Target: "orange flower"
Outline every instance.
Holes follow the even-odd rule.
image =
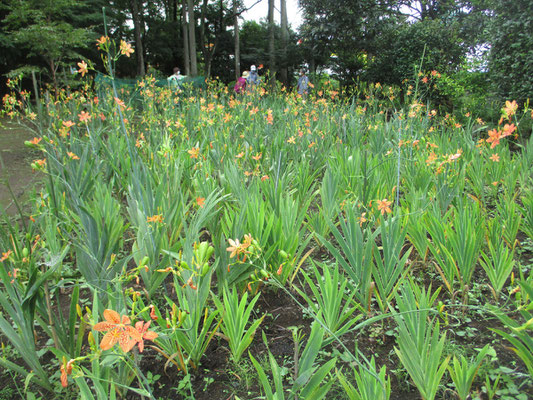
[[[500,160],[500,158],[498,154],[496,153],[495,153],[491,155],[490,159],[494,162],[499,162]]]
[[[491,143],[491,149],[495,147],[499,144],[500,139],[502,138],[501,133],[500,131],[496,129],[491,129],[493,130],[489,130],[488,135],[490,136],[486,140],[487,143]]]
[[[518,108],[518,105],[516,101],[514,99],[512,102],[508,101],[506,101],[506,105],[505,106],[502,110],[505,117],[509,119],[511,117],[515,114]]]
[[[85,111],[81,111],[78,115],[80,122],[86,122],[91,120],[91,115]]]
[[[163,223],[163,218],[161,214],[157,214],[159,215],[150,216],[152,217],[147,217],[147,223],[155,223],[153,222],[159,223]]]
[[[150,307],[151,312],[150,310],[150,315],[151,319],[156,320],[158,319],[158,317],[155,313],[155,308],[152,304]]]
[[[252,159],[257,160],[255,161],[259,161],[262,157],[262,152],[254,156],[252,156]]]
[[[197,147],[193,147],[192,149],[188,150],[189,155],[190,153],[190,158],[194,158],[197,159],[199,155],[199,148]]]
[[[380,210],[382,215],[384,215],[386,213],[391,213],[392,211],[390,207],[390,206],[392,203],[392,201],[388,201],[387,199],[382,199],[384,200],[377,200],[378,205],[378,209]]]
[[[78,160],[80,159],[75,153],[71,152],[67,152],[68,156],[73,160]]]
[[[106,321],[98,323],[92,328],[97,331],[107,331],[107,332],[100,342],[100,346],[103,350],[107,350],[113,347],[118,342],[123,351],[126,352],[130,351],[136,343],[141,341],[142,337],[138,330],[137,330],[130,325],[130,320],[128,316],[124,315],[122,317],[115,311],[110,309],[106,309],[103,314]]]
[[[126,106],[123,100],[119,99],[118,97],[114,97],[115,102],[122,108],[120,109],[124,109]]]
[[[61,378],[60,378],[62,386],[65,388],[68,386],[68,377],[72,372],[72,365],[74,361],[72,359],[67,362],[65,357],[63,357],[63,363],[60,368],[61,374]]]
[[[244,156],[244,152],[241,152],[234,157],[236,158],[242,158]]]
[[[35,137],[29,142],[34,145],[38,145],[39,143],[42,139],[43,138],[39,138]]]
[[[97,39],[97,44],[100,49],[109,39],[107,36],[101,36],[100,39]]]
[[[262,182],[269,179],[269,176],[267,175],[263,175],[261,178],[261,180]]]
[[[202,208],[204,207],[205,199],[204,197],[197,197],[196,200],[197,205]]]
[[[516,130],[516,126],[513,124],[505,124],[503,128],[502,135],[501,137],[503,138],[504,137],[509,136]]]
[[[82,78],[88,71],[88,66],[86,62],[84,61],[80,61],[82,62],[78,62],[77,64],[80,69],[77,71],[82,74]]]
[[[437,159],[437,155],[433,152],[431,152],[429,156],[426,160],[426,164],[429,165],[433,163]]]
[[[69,128],[75,125],[75,123],[69,120],[67,121],[63,121],[62,124],[64,127],[68,129]]]
[[[134,51],[129,43],[128,43],[123,40],[121,40],[120,46],[120,50],[121,54],[125,55],[129,58],[131,54],[135,52]]]
[[[422,80],[422,81],[425,85],[428,81],[428,79],[425,75]]]
[[[266,116],[267,122],[268,124],[272,125],[273,123],[273,117],[272,110],[270,109],[268,109],[267,114],[267,118]]]
[[[151,321],[146,322],[140,321],[135,324],[135,328],[139,334],[140,340],[134,338],[130,339],[133,341],[133,346],[138,342],[138,348],[140,353],[142,353],[144,349],[144,340],[148,340],[152,341],[159,337],[157,333],[152,331],[148,331]]]
[[[8,250],[7,252],[2,252],[2,258],[0,258],[0,262],[2,262],[8,259],[12,253],[12,250]]]

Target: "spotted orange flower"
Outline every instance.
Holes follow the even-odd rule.
[[[152,331],[148,331],[151,321],[145,323],[142,321],[140,321],[135,324],[135,328],[139,334],[140,340],[135,339],[137,338],[132,338],[133,344],[132,348],[138,343],[138,348],[140,353],[142,353],[144,349],[144,340],[148,340],[152,341],[159,337],[157,333]]]
[[[495,153],[491,155],[490,159],[494,162],[499,162],[500,160],[499,154],[497,153]]]
[[[106,321],[95,324],[93,329],[97,331],[107,331],[100,343],[101,350],[108,350],[118,343],[123,351],[126,352],[130,351],[136,343],[142,340],[142,337],[138,330],[131,326],[129,317],[125,315],[121,316],[115,311],[110,309],[106,309],[103,314]]]
[[[197,205],[201,208],[203,208],[204,207],[205,199],[204,197],[197,197],[196,200]]]
[[[62,124],[64,127],[68,129],[69,128],[75,125],[75,123],[69,120],[67,121],[63,121]]]
[[[379,209],[382,215],[383,215],[386,213],[391,213],[392,211],[390,207],[390,206],[392,203],[392,201],[388,201],[387,199],[382,199],[384,200],[379,200],[377,201],[378,205],[378,211]]]

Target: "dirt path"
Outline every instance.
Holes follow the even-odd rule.
[[[5,209],[9,215],[16,215],[17,211],[12,197],[6,185],[7,179],[18,202],[22,207],[27,202],[30,194],[39,179],[38,175],[32,172],[30,165],[31,161],[36,157],[29,148],[25,147],[24,141],[33,138],[33,133],[29,130],[7,119],[0,119],[0,208]]]

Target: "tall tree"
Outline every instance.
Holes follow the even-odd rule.
[[[195,9],[194,11],[195,4],[195,0],[187,0],[188,27],[189,47],[190,73],[193,77],[198,75],[197,61],[196,48],[196,26]]]
[[[241,74],[240,69],[240,34],[239,21],[238,6],[239,0],[233,0],[233,6],[234,28],[234,50],[235,72],[235,81],[239,78]]]
[[[134,26],[135,46],[136,50],[137,72],[138,76],[145,76],[145,71],[144,54],[142,37],[141,33],[141,29],[142,19],[141,20],[142,10],[143,6],[142,1],[136,0],[129,0],[130,9]]]
[[[287,48],[289,35],[288,26],[287,8],[286,4],[286,0],[280,0],[280,15],[281,37],[281,59],[282,63],[280,71],[280,79],[282,83],[286,86],[288,86],[287,54]]]
[[[187,0],[183,0],[182,4],[181,25],[182,29],[183,49],[184,64],[185,74],[190,76],[191,72],[190,58],[189,43],[189,33],[187,19]]]
[[[90,33],[87,29],[74,27],[71,23],[74,14],[80,5],[75,0],[58,0],[51,2],[44,2],[37,0],[20,1],[10,0],[7,4],[11,10],[3,22],[7,27],[9,36],[18,47],[28,50],[28,55],[36,55],[40,57],[46,62],[53,84],[57,89],[57,72],[61,65],[81,58],[79,50],[86,47]]]
[[[268,25],[268,31],[269,37],[268,41],[269,45],[268,47],[269,59],[269,67],[272,81],[275,77],[276,70],[275,43],[275,27],[274,20],[275,0],[268,0],[268,19],[267,17]]]

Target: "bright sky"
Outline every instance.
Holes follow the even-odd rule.
[[[288,20],[290,26],[295,30],[302,24],[302,14],[298,6],[298,0],[286,0]],[[262,19],[266,19],[268,14],[268,0],[260,0],[252,9],[243,14],[243,18],[246,20],[254,20],[259,22]],[[280,0],[275,0],[275,19],[279,24],[280,18]],[[246,7],[252,6],[258,0],[243,0]]]

